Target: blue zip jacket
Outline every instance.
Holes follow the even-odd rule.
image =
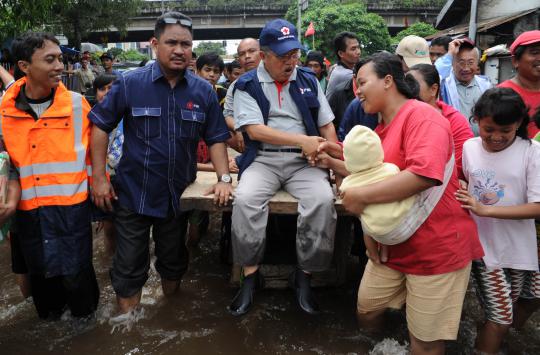
[[[307,135],[314,136],[319,136],[318,123],[318,112],[320,105],[317,95],[318,91],[317,79],[313,72],[309,69],[298,67],[297,72],[296,80],[290,82],[289,88],[289,92],[292,98],[302,115],[303,121],[306,128]],[[257,75],[257,69],[253,69],[240,77],[235,85],[235,90],[240,90],[246,92],[255,99],[261,111],[265,124],[267,124],[271,104],[265,96]],[[243,154],[236,157],[236,162],[239,169],[239,179],[243,172],[255,159],[261,143],[250,139],[247,133],[244,133],[245,150]],[[312,91],[301,90],[308,87]]]

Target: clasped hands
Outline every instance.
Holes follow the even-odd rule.
[[[327,152],[331,149],[330,146],[331,143],[324,138],[316,136],[308,136],[305,143],[301,145],[303,151],[303,155],[305,156],[311,166],[314,166],[327,169],[331,168],[330,160],[334,158]]]

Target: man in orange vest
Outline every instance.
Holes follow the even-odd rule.
[[[99,294],[95,273],[92,263],[92,242],[91,213],[88,191],[89,146],[91,127],[87,114],[90,109],[89,104],[80,94],[68,91],[61,82],[64,67],[58,40],[49,33],[27,33],[14,40],[12,50],[16,63],[25,76],[12,85],[4,95],[0,108],[0,126],[4,148],[8,153],[12,162],[11,189],[9,204],[13,204],[19,189],[20,193],[14,224],[15,232],[29,277],[32,297],[39,316],[43,318],[54,318],[59,316],[68,308],[74,317],[87,317],[96,310]]]

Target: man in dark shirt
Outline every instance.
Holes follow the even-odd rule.
[[[117,76],[118,76],[122,74],[117,70],[113,69],[114,58],[113,57],[110,53],[106,52],[101,55],[100,59],[105,73],[109,74],[113,74]]]
[[[121,313],[128,313],[140,303],[141,290],[148,277],[149,261],[149,233],[152,226],[155,244],[156,268],[161,277],[164,294],[171,295],[178,289],[181,278],[187,269],[188,255],[184,242],[187,219],[179,207],[182,191],[196,179],[197,145],[199,138],[203,138],[209,147],[211,159],[217,173],[218,181],[213,189],[216,203],[226,204],[232,194],[226,149],[224,141],[230,137],[215,93],[210,85],[187,69],[191,58],[192,44],[192,20],[179,12],[168,12],[159,17],[156,23],[154,37],[151,42],[157,56],[156,62],[119,77],[103,102],[95,106],[89,116],[95,125],[92,132],[93,197],[97,206],[112,211],[114,200],[115,226],[117,233],[116,250],[110,275]],[[117,192],[113,190],[105,175],[105,159],[109,134],[123,117],[125,139],[122,157],[116,169]]]

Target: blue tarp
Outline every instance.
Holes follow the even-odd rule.
[[[74,49],[64,46],[60,45],[60,46],[62,53],[72,55],[76,55],[80,53],[80,52]]]

